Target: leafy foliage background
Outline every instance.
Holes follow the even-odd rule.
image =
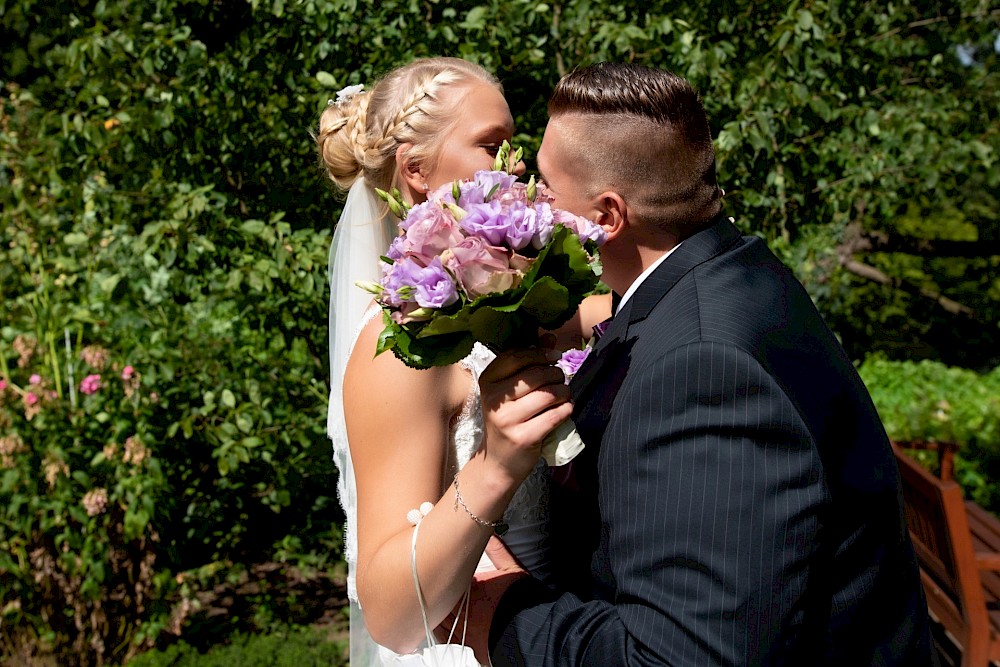
[[[149,0],[0,0],[0,254],[0,375],[11,383],[0,406],[0,429],[24,442],[3,472],[0,564],[3,637],[94,664],[122,659],[177,632],[190,638],[197,628],[197,596],[270,561],[303,571],[328,572],[339,557],[339,517],[324,425],[327,390],[326,250],[340,206],[316,165],[310,133],[327,99],[344,85],[369,82],[396,64],[424,55],[458,55],[480,63],[501,77],[529,157],[541,142],[547,94],[562,73],[597,60],[626,60],[664,67],[688,77],[702,93],[713,127],[728,210],[745,231],[761,235],[795,269],[855,359],[882,353],[866,375],[874,392],[892,432],[897,411],[936,414],[941,399],[984,418],[984,427],[949,433],[969,440],[968,460],[1000,450],[991,398],[962,388],[993,382],[998,355],[1000,127],[996,42],[1000,11],[984,0],[931,1],[653,2],[486,0]],[[105,383],[130,364],[141,374],[141,402],[110,392],[72,399],[69,380],[95,371],[79,356],[87,345],[109,350]],[[143,466],[112,464],[96,454],[138,432],[151,453]],[[26,420],[24,396],[36,372],[49,392],[45,414]],[[108,490],[112,509],[96,518],[80,513],[82,498],[100,485]],[[252,630],[272,622],[266,594],[255,617],[228,615],[229,626]],[[984,502],[996,496],[986,464],[967,479]],[[137,595],[139,581],[144,602],[108,620],[114,595]],[[127,566],[112,566],[108,554],[128,539]],[[925,419],[894,433],[938,434]],[[44,476],[45,462],[68,469],[51,485]],[[39,586],[43,566],[66,585]],[[14,341],[33,346],[34,354],[22,365]],[[967,48],[974,62],[963,65],[957,47]]]

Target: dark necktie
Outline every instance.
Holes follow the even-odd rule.
[[[617,310],[622,297],[616,293],[612,292],[612,316],[601,322],[593,326],[594,338],[595,342],[599,340],[604,334],[614,318],[614,315]]]

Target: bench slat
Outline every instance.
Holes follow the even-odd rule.
[[[973,502],[964,500],[959,486],[952,480],[943,480],[933,476],[893,444],[899,466],[908,525],[922,571],[922,578],[930,611],[960,646],[963,654],[962,667],[982,666],[1000,658],[1000,570],[1000,520]],[[940,449],[942,470],[950,470],[953,446]]]

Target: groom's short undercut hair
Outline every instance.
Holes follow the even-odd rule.
[[[668,71],[627,63],[600,63],[570,72],[558,82],[547,105],[551,118],[570,117],[578,129],[575,156],[588,171],[590,196],[610,188],[619,191],[644,220],[671,230],[690,222],[700,223],[716,214],[721,196],[716,180],[715,157],[710,126],[699,96],[687,80]]]

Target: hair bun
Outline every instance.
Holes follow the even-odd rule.
[[[338,95],[338,101],[327,106],[320,116],[318,133],[316,140],[322,164],[331,180],[341,189],[348,190],[364,169],[364,156],[367,148],[366,133],[366,122],[367,110],[370,93],[351,87],[351,93],[347,95]]]

